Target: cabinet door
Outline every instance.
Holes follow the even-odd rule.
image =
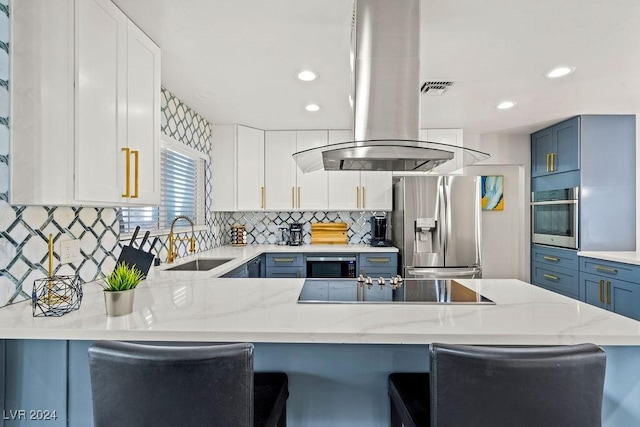
[[[240,211],[256,211],[263,210],[265,206],[264,165],[264,131],[253,128],[238,126],[237,131],[237,160],[238,164],[237,169],[237,209]]]
[[[300,210],[313,211],[318,211],[327,210],[328,204],[328,176],[326,171],[322,170],[307,173],[303,173],[296,165],[297,180],[296,199],[296,208]],[[297,140],[296,151],[302,151],[327,145],[328,135],[328,131],[297,131]],[[292,152],[289,156],[290,159]]]
[[[160,63],[160,49],[152,40],[130,21],[128,22],[127,69],[127,144],[132,153],[130,172],[130,178],[132,195],[130,200],[131,204],[154,205],[160,204],[161,193],[160,188]]]
[[[607,308],[605,290],[606,292],[606,280],[598,276],[580,272],[580,300],[592,305],[602,308]]]
[[[608,308],[614,312],[640,321],[640,284],[633,283],[612,279],[607,279],[605,285],[605,300],[608,304]]]
[[[211,148],[211,154],[210,171],[212,178],[212,211],[237,211],[237,127],[234,125],[213,125],[211,139],[212,143]]]
[[[361,202],[360,206],[362,210],[375,211],[388,211],[392,210],[392,172],[361,172]]]
[[[554,173],[570,171],[579,169],[579,116],[556,125],[551,128],[553,144],[552,170]]]
[[[296,131],[266,131],[265,136],[265,208],[272,211],[290,211],[295,209],[296,181],[296,173],[297,165],[291,156],[296,150]]]
[[[126,161],[132,162],[132,158],[123,151],[126,146],[127,133],[126,120],[127,107],[126,103],[127,95],[127,31],[128,19],[110,0],[77,1],[76,21],[77,77],[76,87],[75,184],[75,196],[77,200],[91,202],[106,202],[117,203],[128,199],[121,198],[122,194],[131,194],[132,188],[125,188]]]
[[[361,208],[360,171],[327,171],[328,179],[328,210],[340,210],[349,211]],[[350,141],[352,138],[352,132],[348,130],[330,130],[328,133],[328,143],[331,144]]]
[[[542,176],[550,173],[549,155],[552,151],[552,137],[550,129],[545,129],[531,135],[531,176],[533,177]]]

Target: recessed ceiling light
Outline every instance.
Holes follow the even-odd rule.
[[[304,81],[310,81],[315,80],[317,76],[314,72],[307,70],[300,72],[297,76],[299,80]]]
[[[320,106],[319,106],[316,104],[309,104],[304,108],[308,111],[312,112],[316,112],[316,111],[320,110]]]
[[[515,102],[511,101],[504,101],[497,105],[497,108],[500,109],[504,110],[505,109],[509,109],[515,106],[516,104]]]
[[[552,70],[545,75],[549,78],[556,78],[564,76],[569,74],[573,72],[575,69],[574,67],[565,66],[561,66]]]

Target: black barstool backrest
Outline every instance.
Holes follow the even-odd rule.
[[[430,346],[431,363],[430,376],[431,426],[445,427],[452,426],[530,427],[578,426],[583,427],[600,426],[605,372],[605,353],[599,346],[592,344],[546,347],[492,347],[434,344]]]
[[[161,346],[109,341],[99,341],[89,348],[89,359],[95,426],[141,427],[145,426],[206,426],[211,425],[253,427],[253,344],[235,344],[196,346]]]

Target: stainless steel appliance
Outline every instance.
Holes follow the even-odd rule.
[[[394,183],[392,223],[392,244],[399,249],[399,260],[402,266],[403,276],[407,278],[481,278],[481,250],[480,177],[456,176],[401,177]]]
[[[371,228],[371,233],[370,246],[383,246],[381,247],[391,246],[392,242],[387,239],[387,219],[386,214],[381,214],[379,215],[375,215],[370,218]]]
[[[306,262],[307,278],[352,278],[356,277],[356,256],[306,256]]]
[[[279,227],[278,231],[277,244],[280,245],[287,245],[289,241],[289,239],[288,235],[289,231],[287,227],[281,226],[283,227]]]
[[[289,245],[294,246],[299,246],[303,244],[302,228],[302,224],[298,223],[291,223],[289,229]]]
[[[579,247],[578,235],[579,199],[578,201],[579,191],[578,187],[564,189],[532,192],[531,201],[531,212],[532,242],[542,244],[574,249]]]
[[[493,301],[455,280],[429,279],[405,279],[402,284],[392,286],[389,280],[380,285],[376,279],[371,285],[361,281],[350,279],[335,279],[329,280],[311,279],[306,278],[297,303],[389,303],[422,304],[495,304]]]

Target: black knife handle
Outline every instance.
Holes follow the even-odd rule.
[[[131,239],[130,242],[129,246],[133,246],[134,243],[140,230],[140,226],[136,226],[136,227],[133,234]]]
[[[143,239],[139,247],[139,249],[143,249],[143,247],[146,242],[147,241],[150,234],[150,231],[148,230],[144,233]]]

